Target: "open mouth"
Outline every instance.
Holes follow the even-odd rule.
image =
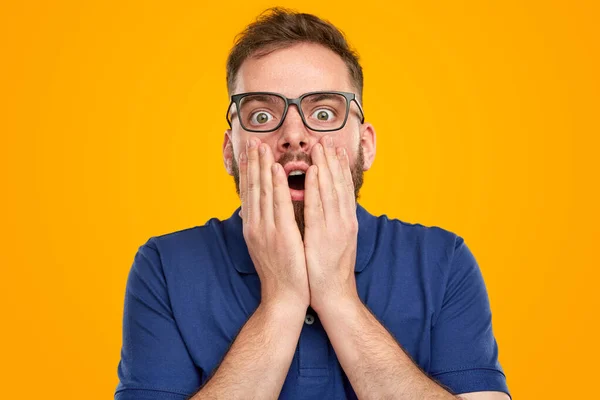
[[[305,188],[305,172],[301,170],[292,170],[288,175],[288,185],[290,189],[299,190],[304,190]]]
[[[309,163],[302,161],[292,161],[284,164],[284,170],[287,176],[290,193],[292,201],[303,201],[304,199],[305,182],[306,172],[309,167]]]

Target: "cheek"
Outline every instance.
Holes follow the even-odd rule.
[[[356,167],[363,168],[362,161],[360,166],[356,165],[359,161],[359,150],[360,142],[358,134],[354,132],[351,132],[345,137],[341,140],[335,140],[333,144],[337,147],[344,147],[348,155],[349,160],[351,169]]]
[[[277,140],[268,140],[270,141],[265,140],[264,142],[269,145],[270,148],[275,159],[276,160],[283,154],[279,154],[278,151]]]
[[[356,157],[360,143],[358,133],[353,131],[349,131],[344,135],[340,135],[334,138],[334,145],[337,147],[344,147],[348,153],[351,161]]]

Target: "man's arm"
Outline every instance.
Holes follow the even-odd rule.
[[[318,169],[316,174],[307,172],[305,183],[305,217],[306,221],[305,246],[311,296],[311,305],[318,314],[325,329],[339,361],[359,399],[453,399],[452,395],[422,373],[386,330],[361,302],[357,292],[354,271],[356,256],[358,226],[353,179],[351,174],[349,157],[345,149],[335,148],[332,137],[326,135],[313,147],[311,156]]]
[[[384,327],[377,320],[358,298],[354,301],[349,301],[320,311],[319,317],[326,331],[341,365],[349,379],[359,399],[454,399],[455,397],[425,375],[413,362]]]
[[[312,307],[318,314],[341,364],[359,398],[364,399],[453,399],[457,398],[423,373],[361,301],[356,288],[355,267],[358,228],[354,185],[349,156],[343,148],[336,148],[331,137],[326,135],[312,149],[312,158],[317,174],[307,172],[305,183],[305,247]],[[473,393],[466,398],[485,399],[489,395],[475,392],[479,388],[502,388],[506,386],[497,361],[497,347],[491,331],[491,314],[483,280],[477,264],[461,239],[457,239],[449,267],[449,275],[442,309],[437,317],[431,344],[432,358],[431,365],[442,382],[451,382],[450,387],[460,387],[462,393]],[[507,398],[501,393],[495,393],[491,400]],[[468,366],[470,373],[465,374],[464,366]]]
[[[292,360],[302,327],[310,296],[301,235],[296,223],[286,175],[281,165],[275,163],[270,147],[256,138],[249,138],[247,148],[239,156],[241,211],[244,238],[261,283],[261,303],[253,315],[244,326],[212,378],[192,399],[276,399],[279,395]]]
[[[396,341],[364,305],[357,299],[320,311],[319,317],[326,331],[342,367],[347,375],[359,399],[457,399],[455,397],[422,372],[419,368],[403,350]],[[459,397],[468,400],[508,400],[508,396],[501,392],[478,392],[463,395]]]
[[[243,327],[217,370],[207,384],[190,400],[213,399],[246,399],[250,398],[265,399],[276,399],[279,395],[289,369],[298,341],[304,320],[306,308],[280,302],[271,304],[261,303],[255,312]]]

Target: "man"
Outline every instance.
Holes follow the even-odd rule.
[[[372,216],[356,202],[364,171],[371,167],[376,151],[374,126],[365,121],[362,107],[362,68],[337,28],[313,16],[273,8],[248,27],[239,38],[228,59],[228,89],[232,99],[226,116],[231,128],[225,132],[223,151],[226,170],[234,176],[242,207],[224,222],[212,218],[206,225],[150,239],[137,253],[129,276],[125,302],[122,356],[118,371],[120,380],[115,397],[119,400],[200,399],[422,399],[509,399],[491,326],[491,315],[486,291],[477,263],[461,238],[447,231]]]

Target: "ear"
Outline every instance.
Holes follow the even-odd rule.
[[[361,134],[360,143],[363,149],[364,159],[363,170],[366,171],[370,169],[374,161],[376,152],[376,135],[374,127],[369,123],[364,123],[361,127]]]
[[[234,155],[232,139],[232,134],[231,129],[227,129],[224,134],[223,149],[222,147],[224,165],[229,175],[233,176],[233,161]]]

